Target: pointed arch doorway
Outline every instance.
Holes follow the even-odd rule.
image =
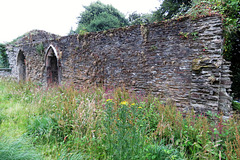
[[[22,50],[20,50],[18,54],[17,61],[18,78],[18,81],[26,81],[26,60]]]
[[[45,58],[46,70],[47,74],[46,72],[47,84],[48,86],[57,85],[60,83],[60,70],[58,56],[56,50],[53,46],[50,46],[47,50],[46,56]]]

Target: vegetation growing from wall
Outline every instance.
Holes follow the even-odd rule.
[[[43,57],[44,55],[44,47],[43,43],[39,43],[36,47],[36,50],[39,55]]]
[[[184,115],[179,112],[170,101],[165,104],[158,99],[151,96],[145,97],[121,89],[83,88],[80,90],[76,90],[71,86],[66,85],[53,88],[44,89],[34,84],[28,82],[18,84],[12,81],[0,79],[0,152],[0,157],[5,156],[11,151],[10,158],[26,159],[31,156],[35,159],[145,159],[173,159],[177,160],[186,159],[240,159],[240,129],[238,117],[232,117],[225,121],[221,115],[214,115],[210,112],[205,115],[196,115],[192,113]],[[28,149],[27,154],[23,154],[25,149]],[[8,143],[1,139],[3,139],[8,139]],[[13,148],[9,147],[14,144]],[[1,152],[6,150],[9,152]]]
[[[0,68],[8,68],[9,66],[8,57],[6,53],[6,48],[4,44],[0,44]]]
[[[233,78],[232,77],[233,85],[232,83],[233,97],[236,99],[240,99],[240,68],[239,64],[240,62],[239,53],[240,48],[239,44],[240,38],[240,4],[239,0],[207,0],[203,1],[199,0],[195,0],[191,1],[187,0],[183,0],[178,1],[172,0],[164,0],[160,7],[157,11],[153,12],[153,16],[154,20],[161,21],[165,19],[169,19],[173,18],[176,19],[180,19],[187,16],[193,19],[201,18],[205,16],[220,15],[222,18],[224,34],[224,42],[223,55],[226,60],[231,61],[231,67]]]
[[[219,1],[221,0],[216,0],[214,1],[210,0],[208,1],[197,1],[193,2],[192,7],[185,15],[194,18],[199,18],[203,16],[211,16],[215,14],[221,15],[222,17],[223,24],[224,38],[225,40],[223,53],[224,57],[228,60],[231,60],[234,53],[234,49],[233,45],[236,43],[236,39],[237,33],[239,30],[239,25],[238,21],[240,16],[239,15],[240,8],[239,4],[240,4],[238,0],[227,0]]]

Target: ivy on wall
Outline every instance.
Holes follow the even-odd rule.
[[[231,61],[232,81],[232,95],[234,99],[239,100],[240,98],[240,48],[240,44],[239,46],[240,38],[240,4],[239,0],[224,0],[222,4],[221,11],[223,15],[224,35],[225,42],[224,45],[224,50],[223,54],[225,59]]]

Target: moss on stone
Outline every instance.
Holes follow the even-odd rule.
[[[206,65],[204,64],[203,66],[204,61],[205,62],[211,59],[207,58],[195,58],[197,59],[193,59],[192,62],[192,70],[195,71],[199,71],[203,68],[207,68],[212,66]]]

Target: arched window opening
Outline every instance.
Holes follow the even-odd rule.
[[[26,61],[25,57],[23,53],[24,52],[20,50],[17,58],[17,62],[18,76],[18,80],[21,81],[25,81],[26,79]]]
[[[56,56],[58,54],[56,54],[54,49],[52,48],[54,47],[49,47],[48,52],[47,50],[46,61],[47,77],[47,82],[48,86],[54,85],[58,85],[59,83],[59,75],[60,77],[59,71],[58,60]]]

